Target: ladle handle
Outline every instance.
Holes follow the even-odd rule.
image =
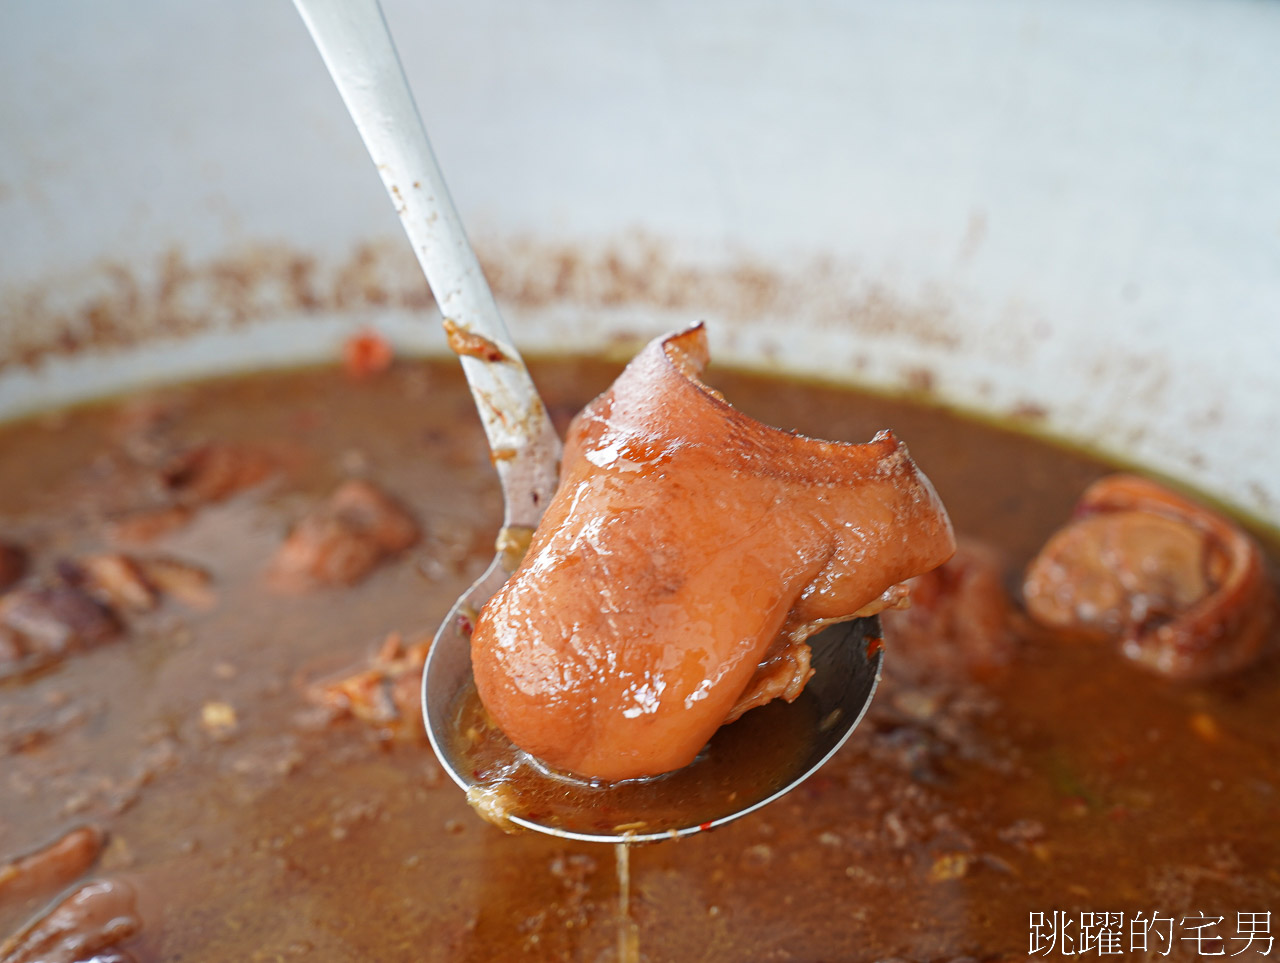
[[[515,348],[454,207],[377,0],[294,0],[381,176],[443,316],[463,330],[494,343],[502,360],[459,355],[478,409],[504,490],[506,526],[534,527],[556,487],[561,445],[526,367]]]

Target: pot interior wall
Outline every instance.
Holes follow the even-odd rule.
[[[1272,522],[1280,520],[1280,408],[1272,374],[1280,354],[1280,206],[1277,48],[1280,7],[1252,2],[1047,3],[1014,7],[992,1],[754,7],[664,3],[603,8],[564,1],[532,9],[487,1],[447,8],[390,0],[385,4],[440,157],[522,347],[532,351],[616,349],[697,317],[711,321],[717,359],[895,390],[916,390],[993,415],[1017,414],[1036,427],[1186,479]],[[0,17],[0,214],[6,241],[0,271],[0,413],[9,414],[157,379],[332,356],[343,336],[364,325],[384,330],[405,352],[444,350],[429,304],[364,152],[293,10],[239,0],[209,8],[135,0],[128,16],[84,0],[10,7]]]

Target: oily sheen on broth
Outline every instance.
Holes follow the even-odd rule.
[[[509,837],[478,819],[433,759],[415,715],[421,660],[437,621],[490,558],[502,506],[487,449],[456,361],[403,362],[356,380],[338,368],[275,372],[165,388],[0,426],[0,541],[16,549],[0,599],[0,876],[24,881],[0,885],[0,941],[79,891],[75,921],[135,959],[599,959],[616,952],[618,883],[610,849],[529,834]],[[810,782],[765,810],[711,833],[630,852],[630,911],[641,953],[651,959],[1010,959],[1027,955],[1029,913],[1058,911],[1224,917],[1220,932],[1233,953],[1238,915],[1280,907],[1280,845],[1275,826],[1280,760],[1274,717],[1280,689],[1274,626],[1246,665],[1212,677],[1175,682],[1124,655],[1122,637],[1089,638],[1035,621],[1025,606],[1024,575],[1107,465],[939,411],[813,385],[712,370],[708,378],[744,415],[810,435],[859,443],[890,426],[944,498],[961,546],[956,558],[914,586],[915,608],[884,614],[887,645],[883,686],[855,737]],[[560,428],[619,374],[616,365],[561,359],[533,364],[533,374]],[[1263,577],[1273,579],[1274,544],[1264,538]],[[272,579],[279,566],[304,578]]]

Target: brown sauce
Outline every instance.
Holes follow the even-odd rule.
[[[477,818],[420,739],[323,713],[305,694],[316,680],[364,666],[388,633],[426,634],[490,558],[501,509],[489,455],[456,362],[402,364],[356,383],[334,369],[266,374],[157,391],[150,396],[56,413],[0,428],[0,538],[22,544],[35,578],[47,577],[60,559],[119,548],[112,528],[151,484],[120,451],[227,441],[268,451],[276,468],[270,480],[200,508],[134,552],[175,558],[209,572],[214,605],[200,610],[169,599],[127,618],[120,637],[0,682],[0,864],[36,850],[83,824],[103,827],[108,839],[91,873],[134,890],[140,930],[121,945],[137,960],[615,960],[619,951],[619,885],[611,848],[535,835],[508,836]],[[1027,629],[1008,667],[983,679],[920,680],[889,637],[883,686],[861,728],[825,768],[783,800],[720,830],[630,852],[628,909],[642,960],[938,960],[1026,956],[1029,912],[1219,914],[1230,954],[1238,912],[1280,912],[1280,664],[1274,651],[1246,672],[1209,684],[1173,684],[1131,666],[1105,645],[1068,645]],[[1088,459],[934,411],[835,390],[714,371],[709,380],[752,417],[824,437],[861,441],[892,426],[942,493],[959,532],[1000,551],[1009,583],[1067,515],[1080,491],[1107,469]],[[421,526],[419,544],[377,566],[357,584],[282,595],[264,577],[289,528],[349,477],[367,477],[397,498]],[[562,421],[607,385],[617,369],[591,361],[533,365],[551,410]],[[0,941],[60,896],[59,892],[0,899]]]
[[[520,816],[537,824],[583,835],[651,835],[689,830],[691,810],[710,823],[739,811],[749,801],[766,798],[801,777],[812,754],[812,742],[821,720],[817,701],[803,691],[793,704],[774,701],[719,729],[691,764],[658,777],[612,782],[582,779],[555,772],[513,745],[484,709],[473,684],[463,691],[458,709],[455,752],[473,768],[468,775],[477,782],[473,796],[479,809],[488,809],[498,826]]]

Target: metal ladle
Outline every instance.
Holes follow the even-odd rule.
[[[509,335],[450,198],[377,0],[294,0],[380,174],[443,315],[463,338],[488,348],[459,356],[493,454],[504,496],[504,518],[497,553],[485,573],[458,599],[438,629],[424,670],[423,715],[432,746],[445,769],[464,790],[476,790],[478,781],[457,747],[458,704],[472,683],[469,631],[476,613],[509,576],[556,488],[561,445],[526,368]],[[750,778],[739,788],[721,772],[716,785],[706,785],[711,768],[695,764],[662,780],[664,803],[652,812],[629,812],[613,823],[620,828],[602,828],[591,810],[550,820],[513,813],[508,817],[515,825],[563,837],[601,842],[640,841],[683,835],[713,828],[763,806],[801,783],[840,747],[863,716],[878,682],[882,661],[877,620],[861,619],[826,630],[812,639],[814,677],[793,706],[774,703],[720,730],[730,740],[754,714],[769,711],[768,728],[787,722],[777,714],[791,711],[811,735],[787,756],[776,778]],[[681,799],[699,800],[695,812],[680,806]]]

